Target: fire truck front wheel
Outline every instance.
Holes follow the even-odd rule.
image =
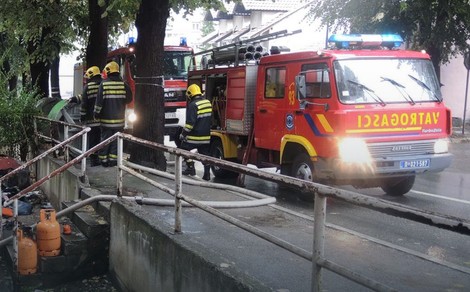
[[[405,177],[392,179],[387,180],[381,187],[384,192],[388,195],[395,196],[401,196],[409,192],[413,186],[415,181],[415,176],[409,176]]]
[[[309,156],[305,153],[300,153],[302,154],[297,155],[293,162],[291,176],[301,179],[309,181],[313,181],[313,173],[314,169],[313,164]]]
[[[308,181],[314,181],[314,167],[309,155],[303,151],[302,153],[298,154],[293,161],[290,175],[297,178]],[[296,194],[301,200],[310,202],[314,202],[314,196],[312,193],[305,191],[296,192]]]
[[[219,139],[214,139],[211,143],[210,155],[215,158],[226,160],[224,156],[223,146],[221,140]],[[230,171],[220,167],[213,165],[211,165],[211,169],[215,177],[224,179],[227,178],[234,178],[238,176],[237,172]]]

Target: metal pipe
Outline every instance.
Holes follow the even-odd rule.
[[[273,203],[276,200],[273,198],[268,198],[264,199],[255,200],[239,201],[197,201],[210,207],[221,209],[226,208],[246,208],[262,206]],[[144,205],[167,206],[175,206],[175,200],[171,199],[140,198],[136,197],[136,203]],[[182,201],[181,205],[185,207],[190,207],[194,206],[189,203]]]
[[[182,177],[182,181],[186,184],[203,187],[209,187],[214,189],[218,189],[231,191],[236,192],[256,198],[274,198],[260,193],[236,186],[229,185],[210,182],[186,178]],[[143,171],[163,177],[169,179],[174,179],[175,175],[167,172],[161,171],[151,168],[146,167],[126,161],[124,161],[124,164],[132,168],[138,169]]]
[[[123,148],[123,141],[122,137],[118,136],[117,141],[117,167],[118,170],[117,175],[117,186],[118,196],[121,196],[123,193],[123,172],[121,166],[122,166]]]
[[[182,229],[181,224],[182,226],[182,204],[181,200],[182,186],[182,158],[179,154],[175,158],[175,200],[174,198],[175,206],[175,222],[174,231],[177,233],[181,233]]]
[[[56,213],[56,217],[58,218],[68,214],[87,205],[89,205],[97,201],[110,201],[121,198],[123,199],[136,201],[135,202],[140,205],[169,206],[175,206],[175,201],[172,199],[166,199],[144,198],[139,196],[133,197],[125,196],[119,197],[116,195],[97,195],[78,202],[71,206]],[[227,202],[215,201],[198,201],[202,204],[206,205],[210,207],[223,208],[243,208],[260,206],[273,203],[275,200],[275,198],[265,198],[265,199],[245,201],[231,201]],[[0,247],[1,247],[9,243],[13,238],[13,236],[11,236],[1,241],[0,242]],[[182,202],[182,204],[188,207],[194,206],[193,204]],[[36,224],[33,224],[32,227],[36,227]]]
[[[198,201],[205,205],[212,206],[220,208],[238,208],[255,207],[264,205],[268,204],[272,204],[276,202],[276,199],[273,197],[266,197],[262,199],[243,201],[227,201],[223,202],[219,201]],[[152,180],[133,170],[125,166],[121,166],[123,170],[150,184],[171,195],[175,197],[175,191],[169,188],[164,185]],[[155,199],[145,198],[149,204],[153,204],[152,200]],[[165,201],[155,201],[155,204],[160,204]]]
[[[61,147],[66,144],[69,143],[77,138],[83,134],[92,130],[88,127],[81,131],[66,140],[58,144],[32,159],[23,164],[19,167],[6,174],[0,178],[0,183],[24,169],[43,158]]]
[[[463,114],[462,127],[462,135],[466,134],[465,133],[465,123],[466,115],[467,101],[468,93],[469,79],[469,75],[470,69],[468,68],[467,67],[466,85],[465,94],[465,98]],[[469,57],[467,56],[466,56],[467,58]]]
[[[81,129],[85,129],[87,126],[80,125],[78,124],[74,124],[58,120],[54,120],[46,117],[40,116],[35,116],[34,119],[37,120],[42,120],[59,124],[64,125],[71,127],[73,127]]]
[[[13,247],[14,253],[13,258],[14,268],[17,272],[18,266],[18,240],[17,236],[18,232],[18,201],[16,198],[14,201],[13,213],[14,217],[13,240]]]
[[[397,290],[375,281],[365,277],[361,275],[332,262],[324,259],[319,259],[317,264],[333,272],[346,278],[363,286],[371,289],[375,291],[379,291],[388,292],[397,291]]]
[[[116,138],[119,133],[117,133],[112,136],[93,147],[86,152],[81,154],[69,162],[60,167],[46,176],[37,181],[28,187],[27,187],[15,195],[11,197],[9,201],[6,202],[6,205],[10,205],[12,200],[21,198],[23,196],[27,193],[35,189],[39,186],[46,181],[59,174],[63,172],[76,163],[85,157],[86,157],[110,143]],[[85,130],[91,130],[88,126]],[[43,155],[37,156],[39,157]]]
[[[87,142],[88,136],[87,138],[87,133],[86,133],[82,135],[82,148],[80,153],[85,153],[88,147],[87,148],[88,140]],[[81,162],[81,175],[83,178],[86,174],[86,163],[87,161],[86,156]]]
[[[313,194],[316,190],[328,197],[336,198],[354,204],[395,216],[408,219],[425,224],[460,233],[470,235],[470,221],[452,216],[417,209],[412,207],[367,196],[351,191],[337,189],[333,187],[284,175],[274,174],[247,167],[236,163],[194,153],[184,150],[176,148],[169,148],[161,144],[156,143],[137,138],[130,135],[120,133],[124,138],[136,143],[155,149],[196,160],[205,163],[221,167],[225,169],[238,172],[247,175],[278,183],[285,184],[297,188],[302,191],[309,191]]]
[[[213,215],[221,219],[234,225],[270,242],[287,250],[301,257],[310,261],[312,260],[312,253],[309,252],[286,241],[248,224],[231,216],[217,210],[205,204],[191,198],[185,195],[181,195],[184,200],[192,205],[196,206],[204,211]]]
[[[64,133],[63,131],[64,140],[68,139],[69,133],[69,129],[68,125],[64,125]],[[70,154],[69,147],[65,147],[65,152],[64,157],[65,155],[65,161],[68,162],[69,162],[70,157],[69,152]]]
[[[322,291],[322,266],[318,264],[319,260],[324,258],[324,253],[325,226],[326,218],[326,197],[321,195],[317,192],[315,193],[314,216],[314,222],[313,245],[312,275],[311,287],[312,292],[318,292]]]
[[[37,133],[39,134],[36,134],[37,137],[53,142],[57,143],[58,144],[62,143],[63,141],[58,140],[44,135]],[[63,145],[63,147],[66,147],[70,149],[71,150],[75,151],[77,153],[83,153],[82,150],[77,148],[72,145],[70,145],[66,144],[68,145]]]

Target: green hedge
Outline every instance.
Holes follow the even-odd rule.
[[[4,91],[0,93],[0,154],[11,156],[25,162],[29,149],[34,149],[34,129],[33,116],[42,114],[36,106],[39,97],[33,92],[22,91],[18,92],[10,92]]]

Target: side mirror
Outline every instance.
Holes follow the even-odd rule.
[[[305,75],[297,75],[296,77],[295,75],[296,92],[298,100],[300,100],[305,99],[307,94],[306,89],[306,80]]]

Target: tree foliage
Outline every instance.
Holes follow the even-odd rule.
[[[11,156],[25,161],[29,148],[33,148],[34,143],[33,139],[34,135],[33,116],[38,115],[40,111],[36,108],[37,96],[36,92],[23,89],[16,92],[12,92],[1,86],[0,91],[0,134],[0,154]],[[0,82],[5,83],[4,76],[0,76]]]
[[[0,14],[2,17],[0,20],[0,32],[4,34],[8,40],[6,44],[10,47],[4,51],[9,53],[8,60],[21,60],[23,65],[19,64],[12,68],[19,74],[18,70],[22,70],[24,76],[30,76],[32,85],[38,87],[42,96],[47,96],[49,91],[48,84],[50,64],[59,56],[60,52],[69,52],[73,47],[70,40],[74,34],[70,24],[70,8],[73,6],[71,1],[50,0],[48,1],[23,1],[5,0],[0,3]]]
[[[312,3],[310,11],[310,19],[320,19],[323,25],[328,27],[331,32],[343,31],[353,33],[398,33],[407,41],[411,49],[419,50],[424,49],[430,54],[434,65],[437,70],[441,64],[447,63],[453,57],[467,51],[470,47],[467,42],[470,38],[470,3],[465,0],[379,0],[375,1],[359,0],[317,0]]]

